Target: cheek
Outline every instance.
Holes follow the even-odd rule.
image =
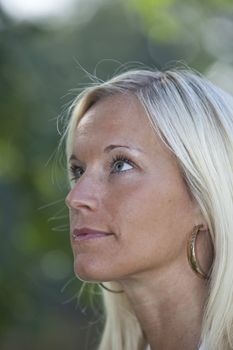
[[[130,227],[137,228],[137,230],[144,230],[154,224],[158,223],[166,225],[167,221],[172,221],[177,215],[177,211],[181,211],[181,205],[185,208],[186,204],[182,205],[184,202],[183,194],[179,190],[174,184],[170,184],[166,179],[156,178],[155,177],[151,178],[148,177],[140,181],[128,181],[115,188],[112,188],[108,195],[104,205],[111,214],[112,220],[116,226],[119,226],[119,229],[130,228]]]
[[[128,261],[132,257],[132,261],[154,261],[158,262],[164,258],[171,259],[178,255],[185,253],[185,243],[189,232],[193,224],[192,207],[190,199],[184,183],[178,179],[177,181],[171,181],[167,178],[148,178],[147,181],[138,181],[135,185],[131,182],[124,186],[118,188],[115,194],[111,199],[107,207],[112,209],[112,219],[115,227],[117,227],[121,249],[120,255],[127,257]]]

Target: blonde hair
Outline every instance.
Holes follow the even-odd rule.
[[[145,70],[133,70],[121,74],[107,81],[85,89],[74,102],[72,114],[66,130],[66,152],[69,159],[75,128],[86,111],[99,100],[108,96],[118,94],[135,95],[144,107],[151,124],[162,140],[175,155],[183,173],[188,188],[193,197],[197,202],[208,225],[214,248],[215,254],[209,286],[209,293],[204,312],[201,338],[207,350],[226,350],[233,349],[233,98],[198,74],[188,70],[169,70],[164,72]],[[98,350],[141,350],[146,345],[141,328],[133,310],[125,294],[114,294],[103,290],[103,297],[105,312],[105,324],[100,344]],[[107,282],[107,286],[113,289],[121,288],[117,282]]]

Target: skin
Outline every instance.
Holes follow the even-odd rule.
[[[197,246],[198,259],[204,271],[208,271],[212,258],[207,226],[196,203],[191,198],[183,179],[176,158],[161,141],[152,129],[144,110],[136,97],[130,96],[115,95],[99,101],[86,112],[76,128],[73,147],[71,165],[75,170],[75,179],[66,200],[69,209],[71,234],[75,228],[88,227],[94,229],[114,233],[106,237],[78,242],[71,241],[74,258],[74,271],[81,280],[90,281],[118,281],[129,298],[149,344],[152,350],[197,349],[200,336],[203,307],[208,293],[207,282],[196,276],[188,264],[186,248],[188,238],[194,226],[198,224],[204,224],[204,230],[198,235]],[[119,145],[128,147],[117,147],[107,152],[103,150],[110,145]],[[130,161],[120,160],[112,160],[119,154]]]

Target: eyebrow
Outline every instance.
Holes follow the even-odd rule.
[[[104,153],[108,153],[112,150],[116,148],[125,148],[130,149],[132,148],[126,145],[115,145],[111,144],[109,145],[104,149]]]
[[[106,147],[105,146],[104,153],[108,153],[114,149],[117,148],[123,148],[132,149],[142,152],[142,150],[140,148],[136,147],[132,147],[125,145],[118,145],[111,144]],[[72,154],[69,160],[69,161],[73,160],[77,160],[77,157],[73,154]]]

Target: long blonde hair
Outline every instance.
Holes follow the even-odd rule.
[[[189,70],[169,70],[164,72],[145,70],[133,70],[121,74],[107,81],[85,89],[74,102],[72,114],[65,132],[67,160],[70,155],[75,129],[79,121],[87,110],[100,99],[115,94],[128,94],[136,96],[143,106],[150,121],[155,131],[170,150],[174,153],[181,168],[188,188],[193,197],[197,202],[208,225],[214,248],[215,254],[209,286],[209,293],[203,317],[201,340],[208,350],[226,350],[233,349],[233,98],[200,75]],[[114,294],[103,290],[103,297],[105,313],[105,324],[100,344],[98,350],[141,350],[146,345],[141,328],[133,310],[125,294]],[[107,282],[108,287],[115,289],[120,288],[117,282]]]

